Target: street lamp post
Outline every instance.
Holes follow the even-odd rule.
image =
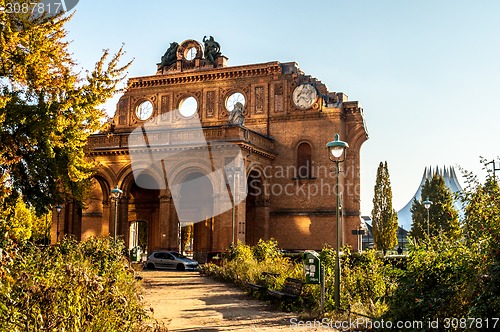
[[[123,191],[118,188],[118,186],[117,184],[115,188],[111,190],[111,195],[115,203],[114,223],[113,236],[114,240],[114,244],[116,244],[117,232],[117,226],[118,206],[118,201],[120,198],[123,192]]]
[[[60,217],[60,213],[62,209],[62,207],[61,205],[57,205],[55,208],[57,213],[57,219],[56,236],[56,242],[60,241],[59,240],[60,231],[59,230]]]
[[[340,309],[340,239],[340,226],[339,228],[340,220],[340,192],[339,171],[340,173],[339,164],[345,160],[345,153],[347,148],[349,147],[347,143],[339,140],[339,135],[335,134],[334,140],[326,144],[328,151],[328,155],[330,160],[336,164],[336,195],[337,199],[336,210],[336,251],[335,274],[335,278],[334,297],[336,308]]]
[[[427,196],[427,199],[424,201],[423,202],[424,207],[427,211],[427,232],[429,237],[430,235],[430,230],[429,223],[430,225],[429,210],[430,208],[433,203],[432,200],[431,202]]]

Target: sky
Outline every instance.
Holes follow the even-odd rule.
[[[493,160],[499,156],[500,90],[500,1],[419,0],[411,1],[389,0],[265,1],[257,0],[242,2],[221,0],[217,1],[109,1],[86,0],[78,2],[73,18],[67,25],[70,51],[81,69],[92,69],[105,48],[115,53],[124,43],[124,61],[134,60],[127,77],[155,75],[157,64],[171,42],[193,39],[201,42],[204,36],[212,36],[221,44],[221,52],[228,57],[230,66],[276,61],[297,63],[304,72],[324,82],[330,91],[342,92],[362,104],[369,135],[361,150],[361,213],[370,216],[377,168],[380,161],[387,161],[393,193],[393,207],[400,210],[415,194],[426,166],[458,166],[484,177],[480,156]],[[106,111],[113,115],[117,98],[105,104]],[[332,140],[331,136],[325,137],[325,143]]]

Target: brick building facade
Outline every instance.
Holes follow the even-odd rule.
[[[357,247],[357,238],[351,232],[360,226],[360,149],[367,136],[362,107],[355,101],[348,101],[346,94],[329,91],[321,81],[302,72],[295,63],[271,62],[238,66],[227,66],[227,60],[214,40],[204,38],[203,43],[188,39],[181,44],[173,43],[163,57],[155,75],[130,79],[126,90],[119,102],[109,131],[92,135],[89,140],[89,155],[101,164],[94,177],[92,191],[83,210],[70,203],[65,204],[59,218],[60,232],[73,234],[79,239],[95,236],[113,235],[116,219],[118,235],[123,237],[130,248],[139,236],[146,238],[149,251],[161,248],[176,250],[179,242],[179,227],[194,222],[193,252],[201,262],[208,251],[226,249],[233,240],[254,244],[260,239],[275,238],[283,249],[319,249],[326,244],[335,245],[336,208],[334,164],[329,160],[325,146],[337,132],[349,145],[345,162],[341,164],[340,185],[342,192],[342,242]],[[197,199],[182,199],[190,180],[196,180]],[[124,193],[117,203],[115,219],[115,203],[110,197],[110,192],[117,185]],[[236,164],[231,164],[233,154],[227,148],[230,144],[242,153]],[[52,240],[56,239],[57,212],[53,214]],[[239,176],[230,174],[230,165],[239,167]],[[233,198],[237,204],[232,208]]]

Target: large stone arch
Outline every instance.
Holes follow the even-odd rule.
[[[266,192],[266,187],[268,187],[268,180],[265,174],[265,169],[260,165],[254,164],[247,170],[247,196],[245,202],[245,244],[254,245],[258,243],[259,239],[267,240],[269,237],[269,205],[270,205],[268,192]]]
[[[142,221],[147,223],[147,238],[148,250],[159,247],[159,242],[161,237],[159,230],[160,197],[166,190],[162,188],[163,177],[154,169],[141,165],[132,169],[131,165],[127,165],[118,172],[117,185],[124,192],[117,204],[117,232],[118,236],[123,238],[127,247],[135,246],[135,242],[132,233],[136,231],[136,221]],[[115,202],[111,201],[113,217],[110,224],[110,230],[114,231],[114,224]]]
[[[80,225],[81,231],[81,239],[84,240],[90,237],[97,237],[109,235],[109,200],[110,190],[109,181],[100,174],[96,174],[91,180],[91,184],[89,193],[81,212],[82,217]]]
[[[100,165],[96,173],[93,177],[100,181],[103,188],[107,188],[108,190],[105,197],[109,199],[110,192],[110,188],[113,188],[113,183],[116,183],[116,177],[112,169],[105,165]]]
[[[186,226],[191,223],[194,224],[193,247],[193,257],[202,263],[206,260],[207,252],[213,249],[214,245],[214,230],[219,220],[214,214],[218,204],[217,193],[224,184],[224,180],[217,177],[212,171],[212,165],[210,160],[206,160],[194,158],[188,158],[170,164],[167,174],[168,181],[171,189],[170,193],[172,197],[172,207],[175,212],[170,215],[170,224],[174,228],[177,239],[177,243],[180,244],[181,227]],[[208,189],[208,196],[201,196],[193,199],[197,201],[197,206],[185,206],[190,200],[186,201],[185,190],[193,180],[197,182],[197,185],[208,188],[200,188],[201,194]],[[190,213],[194,213],[193,220],[190,220]]]

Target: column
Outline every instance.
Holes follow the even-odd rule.
[[[158,222],[153,229],[153,236],[155,240],[154,246],[158,246],[161,248],[170,248],[170,244],[171,228],[169,224],[171,221],[171,209],[172,197],[169,191],[165,190],[161,190],[159,198],[159,205]]]
[[[102,201],[102,210],[101,225],[102,223],[101,230],[101,236],[109,236],[110,234],[110,220],[111,212],[110,210],[112,205],[109,200],[104,200],[106,201]]]
[[[128,218],[129,196],[124,193],[122,197],[118,202],[118,206],[117,231],[118,231],[117,238],[119,239],[123,239],[127,248],[129,247],[129,235],[128,237],[129,229]]]

